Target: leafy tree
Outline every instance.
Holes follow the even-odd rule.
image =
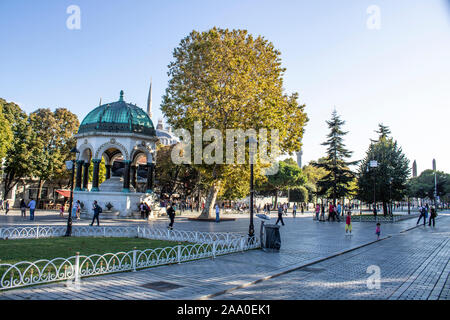
[[[346,161],[346,159],[351,157],[352,152],[346,149],[343,140],[343,136],[349,132],[344,132],[341,128],[345,123],[345,121],[341,120],[335,109],[332,114],[332,119],[326,122],[331,132],[327,136],[328,140],[321,144],[327,147],[327,155],[323,158],[321,162],[312,162],[312,166],[326,170],[327,174],[318,181],[318,195],[327,196],[333,199],[333,203],[336,204],[336,199],[343,198],[351,194],[351,183],[354,178],[354,174],[348,167],[352,165],[356,165],[357,161]]]
[[[322,179],[327,175],[327,171],[325,169],[312,165],[315,163],[311,161],[308,165],[304,166],[302,170],[307,179],[305,186],[308,190],[311,200],[318,201],[319,193],[319,187],[318,182]],[[316,163],[325,163],[325,158],[320,158]]]
[[[285,69],[281,67],[280,52],[274,48],[273,44],[260,36],[254,37],[245,30],[233,30],[214,28],[204,32],[193,31],[183,39],[173,53],[174,61],[169,64],[169,83],[164,96],[161,108],[168,121],[175,129],[184,128],[192,134],[194,129],[194,122],[201,121],[203,133],[206,129],[213,128],[220,131],[222,137],[226,137],[226,129],[258,130],[279,130],[280,144],[280,152],[287,153],[300,150],[303,130],[307,120],[303,105],[299,105],[297,92],[287,96],[283,91],[283,76]],[[215,200],[220,193],[227,196],[234,197],[232,190],[237,190],[240,195],[246,190],[249,181],[243,178],[248,177],[249,165],[234,165],[215,163],[211,164],[197,164],[193,165],[201,172],[203,178],[209,185],[208,195],[202,217],[212,217]],[[259,175],[261,164],[258,158],[255,167],[255,179]]]
[[[194,196],[199,192],[198,188],[201,188],[200,181],[200,173],[193,166],[185,164],[174,164],[171,160],[171,153],[175,146],[176,145],[166,146],[159,145],[158,150],[157,149],[158,159],[155,170],[156,174],[156,179],[158,182],[158,186],[161,198],[165,193],[170,198],[173,194],[178,193],[184,199]]]
[[[5,116],[3,110],[3,99],[0,99],[0,128],[2,128],[0,131],[0,164],[1,164],[12,141],[13,136],[10,123],[6,117]]]
[[[21,179],[31,176],[33,172],[33,167],[31,161],[31,157],[33,153],[37,152],[40,147],[36,142],[36,135],[28,124],[28,116],[18,105],[12,102],[7,103],[4,99],[0,99],[0,103],[2,106],[4,116],[10,125],[12,132],[12,138],[10,146],[7,151],[3,165],[4,167],[4,198],[14,188]]]
[[[279,162],[279,169],[277,173],[273,175],[269,175],[266,182],[261,182],[257,183],[258,189],[268,191],[275,195],[275,205],[277,205],[278,196],[281,191],[286,191],[290,189],[298,189],[303,188],[302,190],[307,190],[303,186],[306,182],[306,178],[303,174],[301,169],[298,166],[296,162],[291,159],[287,159]]]
[[[386,127],[379,125],[379,130],[375,132],[379,134],[378,140],[373,140],[366,154],[365,158],[361,160],[358,175],[358,193],[357,197],[361,200],[367,202],[373,202],[375,189],[375,199],[383,203],[383,211],[386,216],[387,212],[387,203],[392,200],[402,200],[406,193],[407,189],[407,180],[410,173],[409,165],[409,161],[403,153],[397,142],[391,137],[386,134]],[[376,160],[378,165],[376,168],[370,168],[368,163],[372,160]]]
[[[69,172],[65,169],[65,161],[73,159],[74,155],[70,151],[75,145],[74,135],[79,127],[79,122],[77,116],[66,109],[62,108],[58,108],[53,112],[49,109],[45,109],[41,108],[31,113],[28,120],[31,127],[36,136],[35,144],[41,146],[31,156],[33,167],[34,175],[39,178],[39,186],[37,203],[38,203],[43,184],[49,180],[65,178],[69,176]]]
[[[434,171],[430,169],[424,171],[417,177],[411,178],[408,182],[408,196],[415,198],[428,198],[434,200],[435,182]],[[437,195],[441,198],[445,197],[450,191],[450,174],[445,173],[441,171],[436,171],[436,183]]]

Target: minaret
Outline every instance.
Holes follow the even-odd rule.
[[[100,107],[102,103],[102,98],[100,96],[99,105]]]
[[[413,177],[417,177],[417,167],[416,160],[414,160],[412,167],[412,175]]]
[[[152,81],[151,79],[150,85],[148,97],[147,104],[147,114],[148,114],[151,120],[152,116]]]

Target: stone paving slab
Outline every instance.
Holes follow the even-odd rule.
[[[369,256],[376,263],[389,265],[402,262],[412,264],[419,259],[426,260],[436,249],[437,241],[426,245],[417,245],[396,249],[397,243],[423,241],[423,238],[414,236],[410,239],[412,233],[419,232],[422,236],[441,237],[450,230],[443,228],[450,223],[450,218],[440,215],[436,221],[437,227],[432,231],[424,226],[415,227],[415,220],[406,220],[393,224],[382,224],[382,235],[387,239],[375,242],[375,224],[353,222],[353,236],[345,235],[344,223],[332,222],[317,222],[306,216],[299,218],[285,218],[286,226],[281,227],[282,247],[279,253],[269,253],[258,250],[221,256],[214,259],[208,259],[147,269],[142,271],[121,273],[82,279],[80,290],[76,290],[72,287],[65,287],[65,283],[57,283],[0,292],[0,299],[61,299],[200,299],[241,286],[245,287],[254,282],[258,284],[230,292],[230,297],[236,298],[236,293],[268,284],[277,279],[288,279],[286,283],[296,283],[304,279],[314,279],[321,284],[327,281],[328,285],[305,285],[309,295],[305,298],[322,299],[340,299],[348,296],[358,299],[386,297],[405,282],[418,269],[405,265],[400,271],[390,267],[388,286],[378,291],[378,295],[362,292],[366,281],[354,276],[363,274],[366,278],[364,266],[368,258],[360,259],[369,248],[373,248],[377,254]],[[204,231],[229,231],[246,233],[248,229],[248,219],[240,218],[232,222],[215,223],[190,221],[179,219],[174,226],[181,230],[195,230],[202,227]],[[302,299],[303,295],[297,295],[289,291],[285,292],[272,287],[275,293],[264,290],[262,299]],[[167,281],[183,286],[166,292],[145,288],[141,285],[156,281]],[[313,266],[322,265],[337,264],[331,273],[314,271],[308,272],[299,268],[323,259],[327,259]],[[444,287],[449,283],[442,273],[433,279]],[[440,258],[436,258],[436,268],[445,268],[445,264],[440,262]],[[244,294],[238,298],[247,299],[257,297],[252,291],[251,296]],[[164,221],[151,222],[157,226],[163,226],[168,222]],[[385,251],[392,246],[395,250],[386,257]],[[416,228],[405,233],[399,233],[410,228]],[[348,253],[343,252],[364,246]],[[254,225],[259,231],[259,221]],[[352,288],[346,288],[345,284],[351,284]],[[228,298],[227,294],[216,298]],[[272,276],[283,275],[270,280]],[[270,279],[259,283],[260,279]],[[420,290],[418,281],[415,287]],[[336,290],[342,293],[335,295]],[[382,245],[389,242],[390,246]]]

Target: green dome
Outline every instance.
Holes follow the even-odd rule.
[[[147,113],[137,106],[127,103],[123,100],[123,90],[121,93],[119,101],[102,105],[99,106],[90,112],[83,120],[79,128],[78,133],[95,132],[121,132],[142,134],[152,136],[156,135],[155,129],[151,120]]]

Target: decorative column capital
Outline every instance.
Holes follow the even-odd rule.
[[[92,159],[92,162],[95,164],[99,163],[98,164],[101,162],[101,159]]]

